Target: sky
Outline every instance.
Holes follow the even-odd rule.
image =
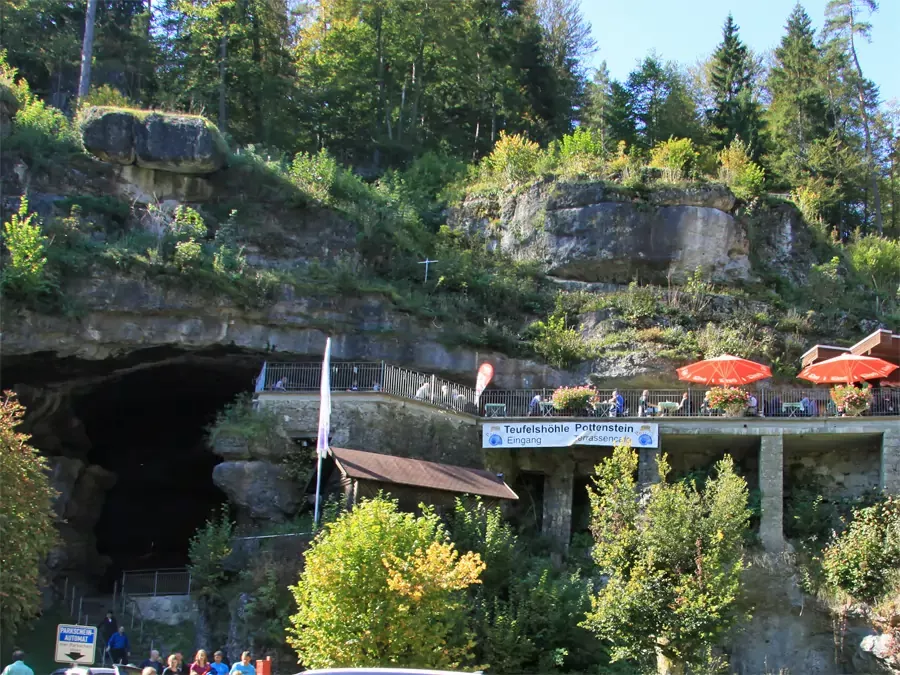
[[[784,32],[784,26],[796,0],[606,0],[581,0],[582,12],[591,26],[598,49],[588,60],[592,68],[605,60],[613,79],[624,80],[637,62],[654,49],[664,61],[673,60],[685,65],[692,65],[711,54],[721,39],[721,28],[730,10],[739,26],[741,39],[756,52],[762,53],[777,46]],[[858,43],[857,50],[864,75],[879,86],[882,102],[900,98],[900,0],[881,0],[879,11],[872,16],[872,44]],[[802,3],[818,31],[823,26],[826,0],[806,0]]]

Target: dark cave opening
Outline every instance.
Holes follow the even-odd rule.
[[[225,495],[212,483],[212,470],[220,460],[207,448],[205,427],[214,421],[216,413],[240,392],[252,390],[255,365],[227,360],[186,360],[139,369],[106,380],[73,397],[73,410],[83,423],[91,444],[87,460],[117,474],[116,484],[107,493],[95,531],[98,552],[112,559],[105,578],[108,584],[124,570],[185,566],[190,537],[225,500]]]

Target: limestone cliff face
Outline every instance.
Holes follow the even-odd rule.
[[[556,278],[589,282],[626,283],[636,278],[650,282],[682,281],[699,267],[716,282],[746,281],[752,277],[746,228],[732,215],[737,201],[726,188],[719,186],[701,186],[682,190],[672,189],[656,190],[641,198],[600,184],[565,184],[544,182],[533,185],[522,193],[505,197],[496,202],[489,200],[474,200],[466,202],[452,214],[451,221],[458,227],[487,236],[502,250],[517,259],[539,262],[548,274]]]
[[[384,360],[392,363],[413,364],[422,371],[443,373],[465,382],[472,380],[480,362],[488,358],[495,366],[497,386],[512,388],[554,386],[568,382],[571,375],[535,361],[515,359],[496,353],[443,344],[440,324],[423,325],[411,316],[397,312],[380,297],[332,298],[297,296],[291,287],[282,287],[275,302],[263,309],[244,309],[222,297],[212,301],[208,296],[163,286],[150,280],[101,273],[73,291],[84,309],[75,317],[41,314],[28,311],[6,313],[2,338],[4,360],[39,353],[96,361],[163,347],[189,352],[212,347],[224,347],[251,352],[277,360],[281,353],[298,360],[321,357],[326,333],[332,336],[332,358],[343,360]]]

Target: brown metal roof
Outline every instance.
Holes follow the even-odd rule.
[[[880,358],[892,363],[900,365],[900,335],[884,329],[880,329],[867,336],[849,348],[845,348],[828,345],[815,345],[801,356],[801,362],[803,367],[837,356],[843,353],[851,353],[859,355],[867,355]],[[894,372],[891,379],[900,378],[900,370]]]
[[[429,489],[512,500],[518,500],[517,496],[503,480],[488,471],[426,461],[355,450],[331,447],[331,451],[340,470],[351,478],[369,480],[421,487]]]

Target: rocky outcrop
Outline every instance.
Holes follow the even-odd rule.
[[[472,383],[479,364],[488,359],[495,367],[495,386],[509,388],[555,387],[571,381],[571,374],[531,360],[510,358],[498,353],[447,345],[441,340],[443,326],[437,323],[423,325],[411,316],[394,311],[388,301],[378,296],[346,298],[298,296],[291,287],[281,288],[277,301],[264,309],[242,309],[223,297],[211,301],[209,297],[159,285],[153,281],[97,273],[80,287],[71,289],[84,310],[79,317],[39,314],[27,311],[5,313],[2,340],[4,365],[14,363],[16,357],[43,352],[95,361],[156,348],[192,351],[213,347],[248,350],[277,359],[279,352],[299,361],[307,357],[321,358],[326,332],[332,336],[332,357],[336,360],[384,360],[390,363],[412,364],[424,372],[442,373],[460,383]]]
[[[122,165],[136,165],[142,168],[185,174],[209,174],[221,169],[226,165],[228,150],[223,138],[214,125],[202,117],[145,111],[98,107],[92,107],[83,114],[81,122],[82,137],[85,148],[101,160]]]
[[[748,218],[754,263],[771,274],[775,274],[796,284],[802,284],[806,282],[808,272],[815,259],[812,249],[812,233],[804,221],[801,213],[793,204],[783,203],[763,213]]]
[[[282,522],[297,513],[303,501],[302,488],[288,476],[284,467],[263,461],[227,461],[216,465],[213,474],[213,481],[227,496],[230,502],[236,506],[239,512],[238,522],[257,521]]]
[[[864,621],[850,616],[844,626],[813,598],[804,594],[798,584],[798,570],[790,561],[767,555],[757,555],[750,563],[744,574],[745,601],[752,618],[730,641],[731,671],[737,675],[757,675],[761,673],[815,673],[819,675],[832,675],[890,673],[882,660],[874,654],[884,643]]]
[[[54,506],[59,534],[59,542],[48,558],[47,565],[52,571],[76,569],[102,575],[109,561],[98,553],[93,532],[102,512],[107,492],[116,482],[115,474],[97,465],[90,465],[79,459],[67,457],[49,457],[48,462],[50,468],[49,477],[51,486],[57,493],[54,502]]]
[[[552,182],[536,184],[520,194],[510,195],[495,205],[476,200],[465,203],[451,214],[451,223],[457,227],[492,239],[494,244],[517,259],[539,262],[548,274],[556,278],[590,282],[626,283],[636,278],[646,282],[664,283],[668,280],[682,281],[700,267],[710,279],[721,282],[750,280],[749,242],[743,227],[732,215],[736,200],[726,188],[700,186],[684,190],[669,189],[650,192],[648,198],[639,198],[601,184],[561,184]]]

